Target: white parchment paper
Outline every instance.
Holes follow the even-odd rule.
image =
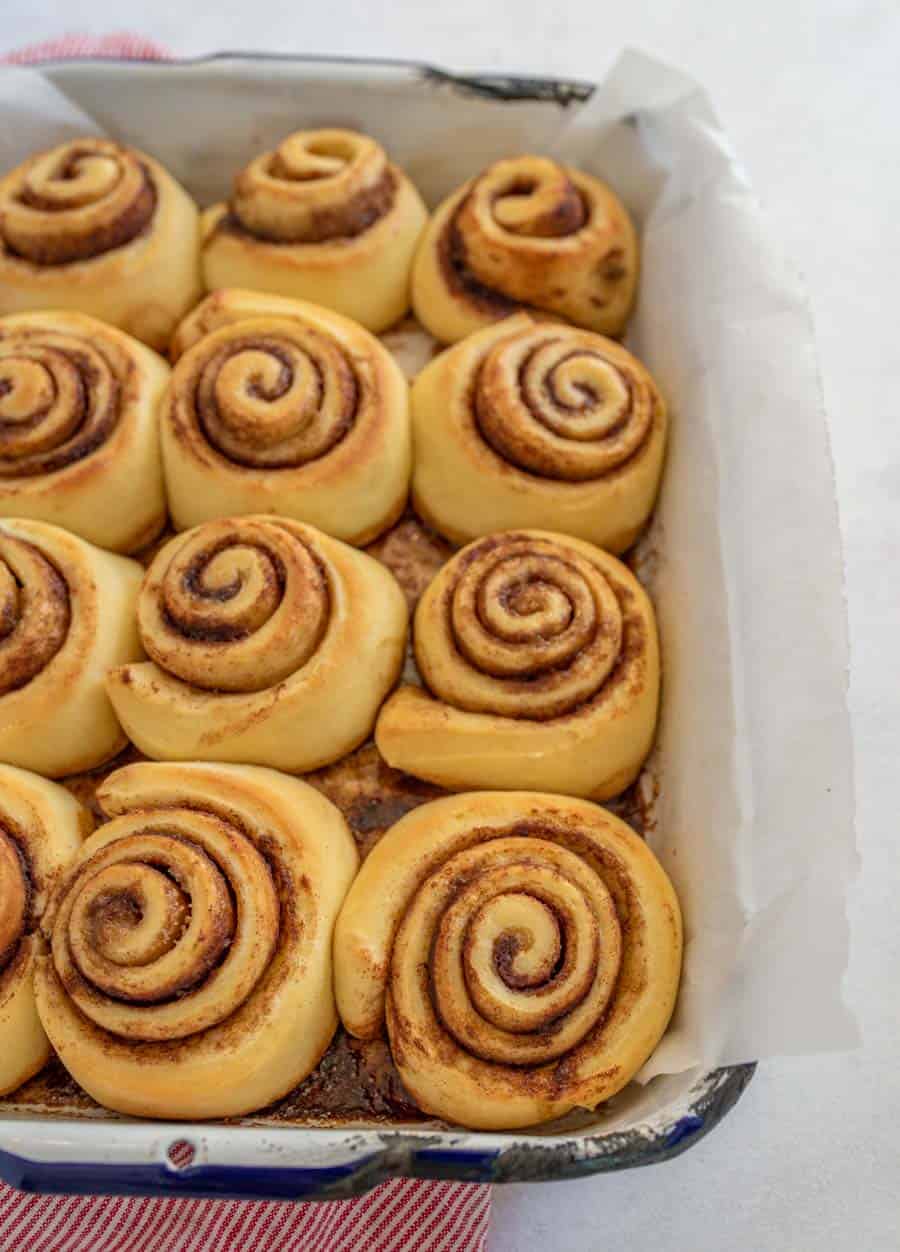
[[[227,193],[233,173],[249,158],[299,126],[345,124],[375,133],[433,202],[496,157],[529,150],[559,155],[610,181],[642,225],[643,267],[639,306],[628,341],[656,375],[673,411],[671,448],[653,535],[659,555],[654,587],[663,641],[664,696],[659,748],[661,791],[653,845],[672,875],[684,906],[687,934],[684,980],[673,1026],[642,1075],[855,1045],[857,1031],[840,995],[848,943],[844,896],[855,866],[851,737],[846,702],[847,650],[840,539],[812,330],[802,285],[785,261],[703,92],[688,79],[636,53],[627,53],[587,103],[569,105],[489,99],[407,71],[229,60],[200,65],[107,68],[102,76],[71,67],[7,70],[0,76],[0,165],[6,169],[34,150],[80,133],[107,133],[156,155],[204,204]]]

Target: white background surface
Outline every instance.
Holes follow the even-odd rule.
[[[835,460],[846,560],[852,660],[850,698],[856,739],[858,823],[862,868],[850,905],[854,937],[847,991],[864,1033],[859,1053],[767,1064],[727,1120],[691,1152],[666,1166],[572,1183],[496,1189],[490,1252],[619,1248],[634,1252],[892,1252],[900,1246],[900,842],[895,787],[900,769],[900,594],[895,560],[900,559],[900,206],[900,6],[896,0],[731,0],[631,0],[614,6],[595,0],[397,0],[384,4],[330,0],[316,5],[269,0],[151,0],[123,6],[120,0],[6,0],[0,51],[74,30],[99,34],[126,28],[157,39],[182,56],[229,49],[381,55],[427,59],[457,70],[526,71],[591,79],[600,76],[623,44],[636,44],[686,70],[706,86],[762,200],[807,280],[812,297]]]

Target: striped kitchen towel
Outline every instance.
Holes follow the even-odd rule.
[[[395,1179],[356,1199],[323,1203],[59,1196],[34,1196],[0,1185],[0,1249],[6,1252],[225,1252],[231,1248],[249,1252],[484,1252],[490,1208],[490,1187],[474,1184]]]

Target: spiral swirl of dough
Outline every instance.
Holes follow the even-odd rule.
[[[35,264],[57,265],[93,257],[129,242],[148,226],[155,209],[157,193],[149,171],[135,151],[101,140],[75,140],[39,155],[21,168],[19,178],[7,184],[0,202],[0,229],[5,246]]]
[[[311,1070],[327,1046],[336,1024],[331,985],[331,935],[333,923],[358,861],[353,839],[337,808],[303,783],[268,770],[236,766],[142,764],[117,771],[100,788],[97,799],[110,820],[87,840],[54,895],[43,924],[52,952],[40,961],[36,979],[38,1009],[49,1038],[74,1078],[102,1104],[129,1114],[181,1118],[224,1116],[252,1111],[285,1093]]]
[[[178,359],[163,412],[162,437],[171,512],[178,529],[231,513],[269,511],[307,521],[344,540],[361,546],[395,521],[405,504],[411,459],[406,382],[390,355],[368,332],[333,313],[299,302],[242,291],[220,291],[206,300],[181,326],[172,347]]]
[[[249,318],[241,332],[219,337],[196,367],[194,398],[198,419],[209,442],[228,460],[253,468],[296,468],[326,455],[349,431],[358,418],[359,390],[351,361],[339,346],[311,326],[265,326]]]
[[[638,246],[634,228],[622,203],[602,181],[543,157],[522,156],[498,161],[442,202],[428,224],[415,258],[412,280],[412,303],[417,317],[436,338],[450,344],[523,308],[555,317],[602,334],[618,335],[624,330],[635,296],[638,268]]]
[[[59,875],[77,853],[92,824],[90,815],[64,788],[27,771],[0,764],[0,1095],[8,1094],[40,1070],[50,1057],[50,1047],[37,1013],[33,982],[35,961],[42,948],[39,927],[50,891]]]
[[[55,777],[93,768],[119,751],[126,741],[105,691],[104,680],[108,668],[142,656],[135,619],[135,603],[143,570],[137,563],[102,550],[57,527],[30,520],[9,519],[0,524],[0,759]]]
[[[636,777],[652,743],[658,705],[659,663],[654,611],[631,571],[614,558],[582,542],[544,531],[509,531],[476,541],[450,559],[426,590],[415,613],[415,660],[428,691],[405,685],[388,699],[379,717],[375,735],[381,753],[391,765],[446,787],[519,787],[525,776],[537,788],[597,798],[614,796]]]
[[[26,516],[58,524],[105,548],[126,553],[150,543],[165,522],[166,506],[159,446],[157,406],[170,374],[164,362],[136,340],[89,316],[72,313],[39,313],[0,318],[0,516]]]
[[[374,139],[351,130],[327,129],[292,133],[275,150],[257,156],[237,175],[230,203],[215,206],[204,215],[203,265],[208,288],[239,286],[311,300],[355,319],[370,330],[379,332],[398,320],[408,308],[408,278],[414,250],[428,214],[414,186]]]
[[[68,635],[71,619],[69,587],[53,563],[38,547],[0,532],[0,697],[16,691],[31,682],[59,652]]]
[[[424,1110],[448,1120],[483,1129],[514,1128],[548,1120],[578,1107],[592,1108],[624,1087],[650,1055],[668,1023],[677,992],[682,946],[679,906],[671,883],[645,843],[615,816],[587,802],[533,793],[476,792],[428,803],[400,820],[375,847],[346,898],[335,932],[336,990],[341,1017],[350,1033],[372,1038],[385,1020],[393,1057],[408,1089]]]
[[[609,339],[565,326],[539,323],[522,314],[469,338],[435,358],[418,376],[411,391],[415,450],[412,503],[425,521],[457,543],[497,530],[531,524],[572,534],[619,554],[635,541],[652,511],[661,476],[667,431],[666,409],[651,375],[631,353]]]
[[[310,770],[344,755],[368,736],[381,702],[400,672],[406,636],[406,610],[402,593],[390,573],[373,559],[300,523],[261,515],[214,521],[177,536],[159,552],[148,572],[139,598],[138,617],[142,641],[151,660],[112,671],[107,681],[111,699],[132,741],[152,758],[247,761],[295,771]]]
[[[563,716],[593,698],[606,681],[621,652],[623,627],[621,606],[600,565],[553,540],[534,535],[501,536],[495,545],[485,541],[470,549],[446,600],[445,631],[421,641],[417,659],[427,684],[443,701],[467,710],[540,720]]]
[[[160,165],[139,151],[97,137],[83,137],[34,156],[0,180],[0,314],[48,309],[82,311],[109,322],[156,348],[164,348],[175,323],[199,297],[198,212],[191,198]]]
[[[371,138],[348,130],[297,131],[284,140],[275,151],[265,153],[250,162],[236,179],[231,211],[245,230],[259,238],[283,242],[317,243],[326,239],[351,238],[367,229],[389,209],[395,190],[385,151]]]

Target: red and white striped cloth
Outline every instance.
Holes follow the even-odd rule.
[[[0,1184],[0,1252],[156,1252],[225,1252],[232,1248],[250,1252],[484,1252],[491,1205],[491,1187],[474,1184],[395,1179],[353,1200],[318,1203],[28,1195]],[[123,57],[148,60],[168,60],[168,52],[152,41],[129,33],[96,38],[74,34],[26,47],[0,57],[5,63],[20,64],[70,57]]]
[[[29,64],[42,61],[73,58],[123,58],[145,60],[167,60],[172,58],[166,49],[151,40],[132,33],[122,32],[99,37],[75,33],[33,44],[11,51],[0,56],[0,61],[11,64]]]
[[[32,1196],[0,1185],[0,1250],[20,1252],[225,1252],[230,1249],[255,1252],[484,1252],[490,1209],[490,1187],[474,1184],[395,1179],[354,1200],[317,1203],[59,1196]]]

